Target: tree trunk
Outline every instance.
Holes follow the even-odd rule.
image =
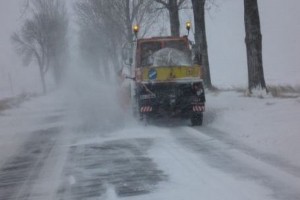
[[[168,9],[169,10],[170,24],[171,35],[174,36],[180,36],[180,28],[179,13],[179,9],[178,5],[177,0],[169,0]]]
[[[212,88],[211,78],[210,73],[209,61],[207,45],[206,31],[205,22],[205,0],[192,0],[193,10],[194,15],[195,33],[195,39],[196,51],[197,57],[202,58],[200,63],[198,64],[202,64],[204,71],[204,83],[207,88]]]
[[[40,75],[42,86],[43,94],[46,94],[47,92],[46,84],[45,79],[44,64],[45,66],[44,62],[45,64],[43,57],[44,56],[39,56],[39,55],[36,51],[35,54],[38,64]]]
[[[41,80],[42,86],[43,94],[46,94],[47,93],[47,89],[45,79],[45,73],[43,71],[43,66],[41,65],[39,65],[39,68]]]
[[[248,87],[250,94],[253,89],[266,89],[266,85],[264,77],[262,57],[262,36],[260,26],[260,21],[258,7],[257,0],[244,0],[244,8],[245,14],[244,12],[245,28],[246,36],[245,40],[247,52],[248,75]]]
[[[125,12],[126,14],[126,24],[127,34],[126,38],[128,43],[132,43],[133,39],[133,34],[132,25],[131,16],[130,12],[131,14],[130,5],[130,0],[126,0]]]

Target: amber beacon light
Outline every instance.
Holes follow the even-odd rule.
[[[188,34],[191,28],[191,23],[192,22],[188,21],[186,23],[186,28],[188,32]]]
[[[137,37],[137,35],[139,31],[139,26],[138,25],[134,25],[133,27],[133,31],[136,37]]]

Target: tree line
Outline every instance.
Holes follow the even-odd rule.
[[[128,48],[133,49],[132,42],[135,36],[132,31],[133,24],[139,24],[141,28],[140,37],[151,34],[152,30],[156,27],[158,21],[164,15],[169,16],[170,34],[173,36],[180,36],[180,9],[187,8],[193,12],[194,22],[194,47],[196,56],[201,57],[200,61],[204,71],[204,82],[207,88],[214,88],[211,80],[207,40],[206,36],[205,15],[207,6],[215,1],[213,0],[110,0],[76,0],[73,4],[73,8],[76,14],[76,21],[79,28],[78,35],[80,53],[81,57],[89,68],[96,74],[103,79],[107,79],[107,74],[112,72],[117,73],[120,69],[122,65],[122,50],[126,44],[132,44]],[[15,32],[12,36],[12,41],[17,51],[23,58],[24,64],[29,65],[32,61],[36,62],[39,68],[43,91],[46,92],[46,87],[45,76],[48,71],[52,72],[58,86],[62,81],[68,59],[68,41],[67,37],[69,20],[64,0],[24,0],[24,5],[23,14],[25,19],[19,31]],[[248,80],[248,89],[250,93],[257,88],[267,90],[264,78],[262,55],[262,38],[257,0],[244,0],[245,43],[247,52]]]
[[[18,32],[13,33],[11,38],[16,50],[23,58],[23,63],[28,66],[33,60],[38,64],[43,91],[45,94],[47,90],[45,76],[49,69],[52,73],[57,84],[61,83],[67,60],[67,44],[68,18],[65,6],[60,0],[35,0],[29,1],[29,0],[25,2],[23,15],[27,18]]]

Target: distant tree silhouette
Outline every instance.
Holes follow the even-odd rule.
[[[66,16],[66,10],[63,3],[59,0],[35,0],[31,2],[32,8],[27,10],[31,11],[30,18],[26,19],[19,32],[13,33],[11,39],[18,53],[23,56],[24,65],[29,65],[33,59],[37,62],[39,69],[42,84],[43,92],[46,93],[47,89],[46,87],[45,76],[50,67],[53,67],[54,77],[57,82],[61,81],[64,66],[65,66],[62,60],[65,58],[66,46],[66,39],[68,23],[68,20]]]

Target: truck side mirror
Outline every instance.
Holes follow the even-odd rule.
[[[135,79],[137,78],[133,77],[126,76],[125,79],[129,79],[135,81],[137,80]]]

